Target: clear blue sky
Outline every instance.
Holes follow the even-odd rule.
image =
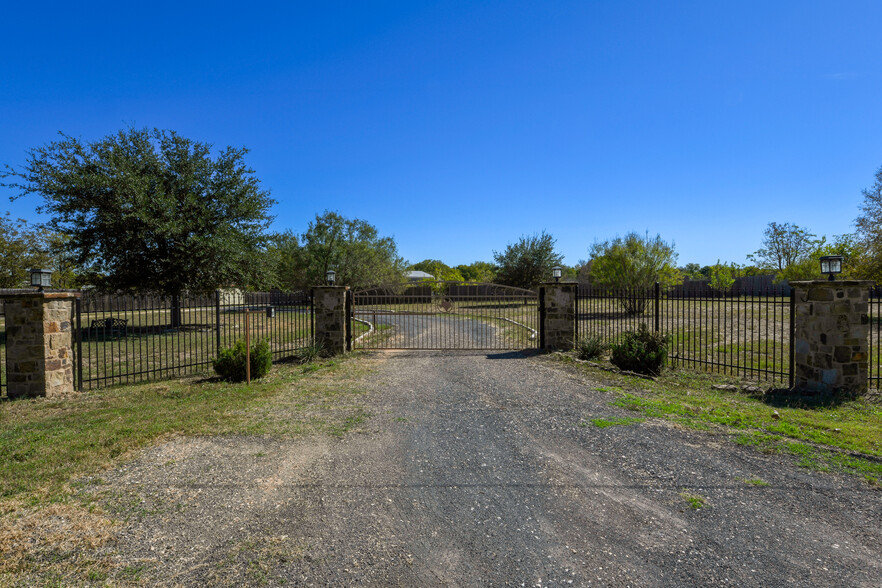
[[[432,256],[453,265],[487,259],[520,236],[547,229],[570,264],[587,257],[590,244],[631,230],[657,232],[676,243],[680,262],[742,261],[757,248],[768,221],[793,222],[827,236],[851,231],[862,196],[882,160],[882,2],[548,1],[396,2],[39,2],[5,3],[0,44],[0,163],[22,165],[27,149],[53,140],[58,130],[92,141],[126,126],[168,128],[199,141],[251,148],[248,160],[277,201],[274,228],[303,232],[309,219],[326,208],[369,221],[398,242],[401,255],[413,262]],[[0,193],[13,215],[35,220],[36,199],[10,202]]]

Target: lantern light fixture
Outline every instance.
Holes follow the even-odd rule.
[[[46,287],[51,287],[51,282],[52,270],[44,269],[32,269],[29,271],[30,275],[30,285],[38,288],[40,292]]]
[[[556,282],[559,282],[562,274],[562,269],[560,266],[556,266],[552,268],[552,275]]]
[[[830,256],[822,256],[820,259],[821,273],[829,276],[828,280],[832,282],[835,278],[835,275],[841,273],[842,269],[842,261],[843,257],[840,255],[834,255]]]
[[[328,285],[334,286],[336,277],[336,272],[332,269],[328,269],[326,273],[326,278]]]

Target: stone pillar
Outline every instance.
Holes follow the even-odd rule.
[[[825,395],[832,394],[850,397],[865,394],[868,386],[869,334],[868,301],[869,288],[873,282],[865,281],[844,280],[840,281],[805,281],[791,282],[795,295],[793,368],[794,372],[794,391],[808,395]]]
[[[543,301],[544,307],[540,309],[544,318],[542,322],[544,349],[551,350],[570,350],[574,347],[576,312],[576,293],[577,283],[560,283],[554,282],[542,284],[540,296]]]
[[[7,391],[9,398],[37,397],[53,397],[72,393],[74,389],[72,335],[73,304],[79,293],[55,292],[30,292],[3,296],[6,326],[7,366]]]
[[[348,317],[346,317],[345,298],[349,288],[344,286],[317,286],[313,290],[314,300],[315,342],[322,345],[324,353],[332,355],[343,354],[346,349],[346,338],[348,327]]]

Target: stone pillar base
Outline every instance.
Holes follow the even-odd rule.
[[[322,345],[323,352],[330,355],[337,355],[346,352],[346,341],[348,326],[348,318],[346,314],[346,294],[349,288],[344,286],[317,286],[313,288],[314,304],[315,343]]]
[[[868,383],[869,344],[868,293],[872,282],[866,281],[844,280],[840,281],[799,281],[791,283],[795,296],[793,353],[794,391],[807,396],[822,395],[853,397],[867,393]]]
[[[547,350],[569,350],[573,348],[575,343],[576,297],[577,284],[552,282],[541,284],[540,289],[540,298],[545,306],[539,310],[543,313],[542,334],[543,348]]]
[[[7,342],[7,393],[10,398],[51,397],[69,394],[74,391],[72,336],[73,330],[73,304],[79,293],[55,292],[31,292],[33,293],[3,295]]]

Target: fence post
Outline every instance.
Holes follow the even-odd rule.
[[[75,318],[74,300],[81,294],[65,292],[46,292],[38,291],[3,296],[7,342],[7,394],[10,399],[26,397],[52,397],[74,392],[74,362],[72,356],[72,328]]]
[[[342,286],[315,286],[314,291],[314,307],[315,341],[322,346],[324,352],[334,356],[346,352],[348,325],[348,318],[346,312],[348,287]]]
[[[659,333],[660,329],[660,284],[657,280],[654,285],[654,331]]]
[[[869,326],[868,309],[869,281],[844,280],[840,281],[809,281],[791,282],[794,311],[792,315],[793,342],[791,353],[794,358],[792,372],[795,391],[808,396],[831,395],[854,397],[866,393],[868,386],[869,346],[868,342]]]
[[[345,293],[345,303],[346,325],[345,346],[347,353],[352,351],[353,301],[352,299],[353,293],[348,290]]]
[[[542,326],[540,340],[544,349],[551,350],[568,350],[573,348],[575,342],[576,300],[576,284],[553,282],[542,284],[544,294],[541,298],[541,308],[544,312],[542,319]]]

